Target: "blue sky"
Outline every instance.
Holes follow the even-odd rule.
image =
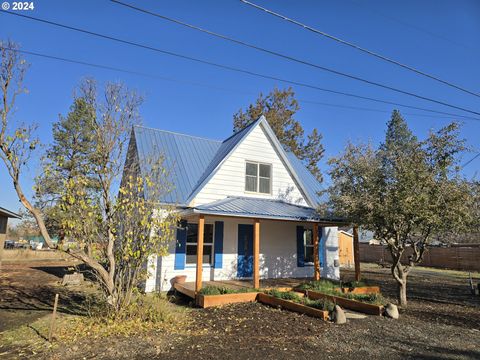
[[[25,80],[30,93],[19,99],[14,120],[39,123],[38,135],[43,143],[51,142],[51,126],[60,114],[66,114],[71,103],[73,90],[84,76],[93,76],[101,83],[120,80],[146,97],[141,110],[143,125],[217,139],[228,137],[232,131],[232,115],[255,100],[259,92],[268,93],[274,86],[283,87],[287,85],[215,68],[16,17],[0,13],[0,39],[9,38],[19,43],[24,50],[128,69],[174,79],[167,81],[60,62],[33,56],[25,56],[31,65]],[[316,27],[321,30],[425,71],[474,91],[480,91],[480,45],[480,4],[477,0],[369,1],[352,0],[336,1],[272,1],[256,0],[257,3]],[[340,77],[252,50],[128,9],[105,0],[35,0],[35,9],[25,14],[228,65],[336,90],[464,115],[469,114]],[[237,0],[175,1],[134,1],[137,6],[276,51],[426,96],[480,111],[480,99],[424,78],[318,36],[254,9]],[[297,118],[308,132],[316,126],[324,136],[325,160],[339,153],[348,140],[381,142],[392,106],[294,87],[301,106]],[[454,119],[399,107],[413,130],[420,137]],[[5,168],[0,164],[0,205],[16,211],[20,207]],[[480,121],[464,121],[462,133],[472,147],[480,151]],[[33,178],[40,171],[37,163],[33,162],[22,180],[27,193],[31,193]],[[465,176],[474,177],[480,166],[480,157],[464,168]],[[311,103],[316,102],[374,109],[380,111],[365,111]],[[465,154],[466,161],[475,154]]]

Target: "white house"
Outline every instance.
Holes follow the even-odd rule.
[[[165,291],[171,289],[171,279],[178,275],[187,275],[187,281],[196,281],[196,290],[200,289],[203,281],[253,278],[254,284],[258,288],[260,278],[298,278],[314,276],[314,264],[318,260],[321,277],[339,278],[337,226],[342,220],[321,218],[315,210],[321,199],[317,193],[322,189],[317,180],[293,154],[284,150],[265,118],[261,118],[223,141],[218,141],[142,127],[134,127],[129,148],[129,158],[138,160],[142,171],[142,162],[160,153],[165,155],[165,164],[170,171],[174,190],[165,197],[162,202],[176,205],[182,216],[176,235],[176,241],[169,246],[169,255],[151,259],[151,275],[146,283],[146,291]],[[197,266],[197,258],[203,258],[202,266]],[[316,246],[319,253],[313,252]]]

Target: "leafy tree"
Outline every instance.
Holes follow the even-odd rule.
[[[318,163],[322,158],[324,153],[324,149],[321,142],[322,136],[315,127],[305,140],[303,126],[293,117],[300,108],[292,88],[281,90],[275,88],[272,92],[265,97],[261,93],[254,104],[249,105],[245,111],[240,109],[233,117],[234,132],[238,132],[252,122],[257,120],[262,115],[264,115],[281,143],[287,151],[291,151],[301,160],[302,160],[311,172],[319,181],[323,180],[322,173],[318,167]]]
[[[140,120],[138,110],[142,100],[136,93],[130,91],[120,84],[107,84],[102,95],[98,95],[96,82],[90,79],[82,83],[78,90],[71,113],[54,128],[55,141],[47,151],[47,159],[45,163],[46,176],[38,179],[37,188],[40,196],[52,196],[50,206],[62,212],[57,221],[58,226],[75,245],[68,248],[54,246],[44,219],[44,213],[25,196],[20,182],[23,169],[38,144],[38,140],[33,140],[34,126],[17,125],[12,115],[16,97],[24,92],[23,79],[27,66],[20,56],[15,43],[0,43],[1,66],[0,71],[0,88],[2,99],[0,137],[0,156],[12,179],[14,187],[21,202],[33,216],[48,247],[64,252],[82,261],[91,268],[109,304],[113,314],[120,315],[127,309],[135,289],[142,283],[148,271],[146,264],[150,256],[164,253],[168,244],[172,241],[178,218],[174,209],[160,205],[157,200],[171,189],[166,179],[168,175],[160,155],[148,165],[149,170],[143,177],[134,171],[125,173],[120,183],[131,127]],[[59,175],[60,179],[52,178],[52,174]]]
[[[364,229],[373,231],[376,238],[386,243],[393,260],[391,272],[398,285],[398,299],[401,306],[407,306],[407,277],[412,267],[421,262],[430,242],[434,236],[463,232],[471,227],[476,218],[472,210],[476,196],[474,187],[459,175],[458,155],[465,150],[464,141],[459,138],[459,124],[453,123],[435,132],[431,132],[427,139],[420,141],[413,135],[399,112],[395,110],[388,124],[385,140],[376,150],[370,145],[356,145],[349,144],[343,154],[328,161],[332,167],[330,172],[333,182],[330,192],[330,205],[334,212],[347,218]],[[402,256],[409,247],[412,251],[412,256]]]

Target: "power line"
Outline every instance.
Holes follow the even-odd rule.
[[[222,87],[219,87],[207,84],[196,82],[181,80],[169,77],[166,77],[154,74],[146,73],[133,70],[125,69],[112,66],[94,63],[51,55],[31,51],[23,50],[0,46],[0,48],[21,53],[30,55],[64,62],[71,63],[92,67],[103,69],[145,77],[165,81],[181,83],[191,85],[204,87],[219,90],[233,91],[241,93],[241,90],[235,90]]]
[[[448,116],[456,118],[462,118],[476,121],[480,121],[479,118],[439,111],[432,109],[419,107],[380,99],[362,96],[356,94],[343,92],[325,88],[318,87],[314,85],[263,74],[257,73],[242,69],[229,67],[228,69],[234,71],[246,74],[253,76],[285,83],[329,93],[361,99],[385,104],[399,106]],[[184,82],[179,80],[159,76],[136,71],[123,69],[106,65],[98,64],[41,53],[3,47],[2,48],[35,56],[47,58],[60,61],[72,63],[99,68],[141,76],[154,78],[169,81],[180,82]],[[196,86],[210,86],[192,82],[185,82]],[[215,89],[225,90],[225,88],[217,88]],[[422,115],[416,114],[417,117]]]
[[[336,104],[311,100],[303,99],[298,99],[299,102],[332,107],[347,109],[365,111],[373,112],[388,113],[392,113],[388,110],[383,110],[370,108],[353,106],[341,104]],[[402,115],[413,116],[426,117],[435,118],[452,119],[452,116],[441,116],[424,114],[412,113],[408,113],[402,112]]]
[[[198,82],[186,81],[173,78],[167,77],[115,67],[107,65],[92,63],[84,61],[61,57],[24,50],[16,49],[0,46],[0,48],[25,54],[64,62],[71,63],[108,70],[160,80],[185,84],[213,89],[221,91],[225,91],[252,95],[255,93],[240,90],[238,89],[226,88]],[[391,111],[363,107],[359,107],[342,104],[338,104],[305,99],[299,98],[298,101],[303,103],[341,108],[345,109],[365,111],[387,113],[391,113]],[[451,119],[454,116],[442,116],[414,113],[404,113],[402,115],[422,117],[439,118]],[[480,119],[470,118],[467,117],[467,119],[480,121]]]
[[[479,157],[480,157],[480,152],[478,153],[472,158],[466,162],[461,166],[462,170],[464,168],[471,163],[476,159]]]
[[[193,25],[147,10],[116,0],[109,0],[112,2],[140,12],[172,22],[176,24],[190,28],[207,34],[225,40],[275,56],[292,61],[341,76],[348,78],[393,91],[406,95],[415,97],[424,100],[472,113],[476,115],[480,115],[480,113],[475,111],[447,103],[403,90],[352,75],[316,64],[287,55],[247,43],[243,41],[236,39]]]
[[[355,44],[339,38],[317,29],[293,19],[246,0],[239,0],[242,2],[259,10],[261,10],[269,14],[301,27],[316,34],[320,35],[357,50],[382,60],[398,66],[448,86],[477,97],[480,97],[480,94],[469,90],[445,80],[439,78],[433,75],[429,74],[405,64]]]
[[[408,27],[420,32],[424,33],[432,37],[434,37],[450,43],[464,48],[468,50],[474,50],[472,47],[464,43],[459,42],[435,32],[430,31],[424,28],[414,24],[407,22],[396,17],[391,16],[370,7],[364,2],[354,1],[356,0],[350,0],[350,2],[359,7],[364,7],[368,11],[372,13],[385,18],[391,21],[396,22],[404,26],[404,27]]]

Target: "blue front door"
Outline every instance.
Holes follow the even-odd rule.
[[[238,224],[238,249],[237,272],[237,278],[248,278],[253,276],[253,225],[243,224]]]

